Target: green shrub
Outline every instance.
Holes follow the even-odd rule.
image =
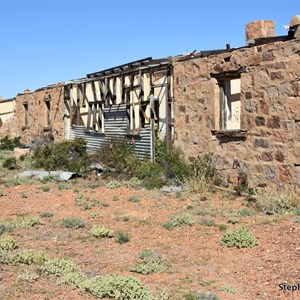
[[[116,231],[115,238],[115,239],[117,243],[122,244],[126,243],[130,241],[130,237],[128,233],[122,231],[118,231],[117,233]]]
[[[46,211],[42,213],[41,212],[40,217],[44,218],[48,218],[53,217],[54,214],[51,212]]]
[[[256,192],[256,196],[257,200],[256,203],[259,210],[266,214],[274,214],[281,213],[285,211],[293,209],[300,204],[299,196],[294,189],[290,188],[279,191],[275,191],[273,192],[271,191],[267,192],[262,190]]]
[[[50,187],[48,186],[43,186],[42,189],[43,192],[49,192],[50,191]]]
[[[40,266],[44,264],[48,259],[48,255],[45,252],[41,251],[35,252],[32,250],[27,249],[20,252],[18,252],[10,253],[9,255],[5,255],[5,261],[3,261],[7,264],[11,264],[15,265],[20,264],[26,264],[30,265],[32,264],[36,264]]]
[[[76,228],[74,229],[82,228],[86,225],[85,224],[83,220],[76,218],[64,218],[66,219],[62,219],[61,222],[62,227],[67,228]]]
[[[111,180],[113,181],[109,181],[106,185],[106,188],[111,189],[119,188],[121,185],[119,181],[117,180]]]
[[[166,269],[170,266],[170,264],[168,260],[162,257],[162,255],[157,251],[145,250],[140,253],[139,257],[141,261],[137,264],[131,267],[130,270],[132,272],[140,273],[144,275],[151,274],[158,272],[164,271]]]
[[[183,214],[171,217],[171,219],[163,225],[166,229],[172,229],[176,227],[187,226],[192,226],[195,224],[195,220],[194,219],[191,215],[184,213]]]
[[[137,164],[139,164],[139,158],[135,155],[134,150],[133,144],[126,140],[121,141],[112,141],[107,145],[103,146],[95,156],[95,160],[100,162],[109,168],[114,169],[117,173],[121,173],[131,175]]]
[[[172,149],[172,150],[168,152],[166,150],[165,155],[164,155],[158,159],[157,160],[158,163],[162,165],[164,169],[164,173],[167,178],[175,178],[180,181],[181,181],[190,174],[190,168],[188,164],[186,162],[183,156],[183,153],[178,149]]]
[[[78,266],[73,262],[69,260],[65,259],[57,258],[59,259],[50,260],[50,259],[45,261],[41,268],[45,273],[50,274],[57,276],[61,276],[67,274],[67,273],[80,272],[80,270]]]
[[[118,201],[119,200],[119,196],[115,195],[112,197],[112,201]]]
[[[41,225],[42,224],[39,218],[34,216],[25,216],[23,217],[17,217],[17,218],[14,222],[14,226],[17,228],[23,228],[28,229],[37,225]]]
[[[88,210],[93,208],[94,207],[99,206],[100,202],[98,200],[87,197],[82,194],[80,196],[75,199],[75,205],[80,207],[85,210]]]
[[[27,157],[29,155],[25,154],[21,154],[23,155],[20,155],[19,159],[20,161],[24,161]]]
[[[6,136],[0,139],[0,150],[14,150],[14,148],[18,147],[22,146],[21,145],[20,141],[21,137],[9,138],[9,136]]]
[[[144,187],[149,190],[158,189],[162,188],[166,183],[164,179],[162,177],[150,176],[151,177],[144,178],[143,183]]]
[[[247,248],[251,248],[259,244],[258,243],[258,242],[256,238],[255,238],[247,227],[240,227],[232,230],[224,234],[223,238],[221,239],[221,243],[227,246],[228,247]]]
[[[73,141],[65,141],[60,143],[38,147],[35,151],[33,155],[33,163],[35,167],[39,168],[43,168],[50,171],[55,170],[63,170],[78,173],[84,173],[88,171],[88,166],[90,162],[90,157],[86,151],[86,143],[84,139],[76,137]]]
[[[216,225],[214,220],[205,219],[201,219],[200,222],[201,225],[208,226],[210,227]]]
[[[219,298],[215,295],[211,293],[207,293],[207,294],[200,292],[189,292],[184,295],[184,300],[218,300]]]
[[[29,271],[27,270],[24,271],[20,274],[17,276],[17,280],[19,281],[23,281],[31,283],[36,281],[40,276],[38,273]]]
[[[16,248],[17,246],[17,244],[12,236],[8,234],[2,234],[0,237],[0,249],[5,250],[12,250]]]
[[[0,197],[6,196],[5,195],[5,194],[1,189],[0,191]]]
[[[140,196],[136,195],[128,197],[128,201],[131,202],[140,202]]]
[[[125,277],[119,275],[102,276],[96,276],[90,279],[90,284],[87,290],[94,296],[98,298],[105,298],[133,300],[154,300],[148,288],[141,285],[140,280],[132,276]]]
[[[218,226],[219,230],[223,231],[226,230],[227,230],[227,225],[225,224],[219,224]]]
[[[10,170],[18,169],[20,167],[17,164],[16,158],[14,157],[10,157],[6,159],[5,159],[2,164],[3,168],[6,168]]]
[[[134,170],[134,176],[141,180],[148,178],[154,177],[162,177],[163,175],[163,167],[157,163],[154,163],[149,160],[143,160],[137,164],[135,169]]]
[[[8,231],[8,226],[6,224],[2,223],[0,223],[0,234],[1,236],[4,232]]]
[[[93,227],[90,231],[90,232],[94,237],[99,238],[113,237],[113,231],[103,226],[93,226]]]
[[[100,213],[95,212],[91,212],[93,213],[90,213],[90,218],[94,218],[92,219],[99,218],[100,217]]]

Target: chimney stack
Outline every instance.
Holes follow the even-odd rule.
[[[246,24],[246,44],[247,46],[253,43],[255,39],[267,37],[274,37],[275,33],[274,28],[275,26],[273,21],[271,20],[258,20],[253,22]]]
[[[292,33],[292,37],[299,39],[300,39],[300,15],[297,15],[293,17],[290,22],[289,33],[290,35],[290,31]]]

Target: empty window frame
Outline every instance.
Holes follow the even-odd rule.
[[[28,104],[29,103],[23,103],[24,111],[24,127],[27,128],[29,127],[29,123],[28,121],[29,117]]]
[[[223,79],[218,79],[220,90],[220,130],[224,131],[229,130],[240,130],[240,126],[241,102],[240,96],[241,90],[240,78],[227,78]]]
[[[47,123],[46,126],[49,127],[51,127],[51,103],[50,99],[46,99],[45,101],[47,116],[46,115],[47,119]]]

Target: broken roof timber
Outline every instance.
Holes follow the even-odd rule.
[[[112,74],[113,73],[122,71],[126,69],[135,68],[144,64],[152,60],[152,57],[148,57],[146,58],[134,61],[124,64],[114,67],[100,71],[92,73],[87,74],[88,79],[89,78],[93,77],[97,77],[105,75],[108,73]]]

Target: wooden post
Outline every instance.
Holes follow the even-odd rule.
[[[154,93],[153,78],[153,74],[151,71],[150,76],[150,122],[151,140],[151,161],[154,162],[155,162],[155,133],[154,114]]]

